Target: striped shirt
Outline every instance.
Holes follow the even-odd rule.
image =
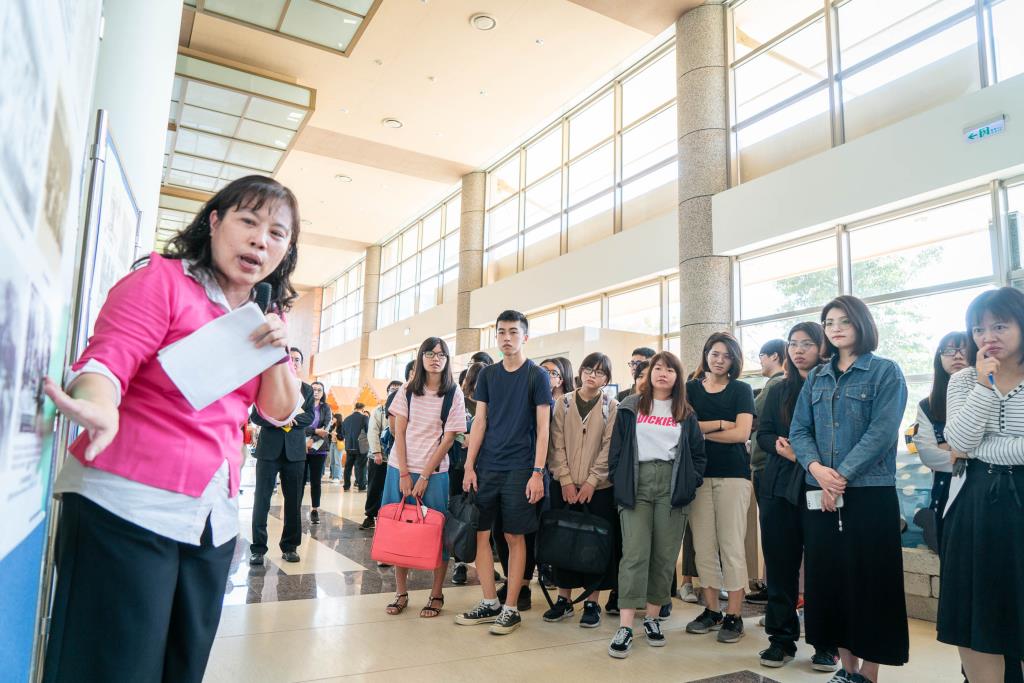
[[[456,386],[451,408],[443,429],[441,422],[441,412],[444,398],[426,390],[422,396],[407,394],[407,385],[402,385],[390,406],[390,413],[407,418],[408,422],[405,436],[406,454],[406,464],[409,472],[421,474],[440,442],[444,432],[464,433],[466,429],[466,412],[463,392]],[[446,454],[438,466],[438,472],[446,472],[450,463]],[[388,465],[398,469],[398,457],[390,457]]]
[[[990,388],[978,384],[976,368],[968,367],[951,376],[947,391],[947,419],[944,436],[953,449],[989,464],[1002,465],[1024,465],[1024,382],[1001,398]]]

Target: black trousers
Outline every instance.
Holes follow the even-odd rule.
[[[366,490],[366,479],[367,457],[365,454],[361,454],[356,450],[347,450],[345,459],[343,488],[346,490],[350,489],[353,469],[355,467],[355,479],[357,488],[361,490]]]
[[[367,493],[364,509],[365,516],[369,518],[374,518],[378,515],[381,504],[388,466],[386,461],[382,461],[381,465],[376,464],[372,458],[368,458],[366,463]]]
[[[221,614],[224,590],[235,546],[235,539],[214,548],[209,521],[198,546],[177,542],[131,523],[77,494],[64,494],[56,546],[57,583],[44,670],[45,683],[96,681],[131,681],[135,683],[201,683]]]
[[[284,499],[283,521],[284,525],[279,547],[284,552],[294,551],[301,542],[301,503],[303,495],[306,460],[290,461],[281,456],[276,460],[257,460],[256,471],[256,485],[252,518],[252,541],[249,552],[266,554],[268,550],[267,518],[275,481],[280,473],[282,495]]]
[[[771,642],[780,646],[789,654],[794,653],[800,636],[800,626],[797,610],[799,595],[799,578],[804,550],[802,515],[801,508],[780,497],[764,496],[759,501],[762,549],[764,556],[768,599],[765,616],[765,628]]]
[[[306,462],[305,478],[310,483],[311,503],[311,507],[316,508],[320,507],[322,487],[322,478],[327,457],[327,453],[307,453]]]

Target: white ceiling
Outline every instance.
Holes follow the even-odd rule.
[[[304,232],[339,238],[341,248],[308,245],[302,250],[295,280],[302,286],[318,286],[360,256],[359,245],[379,241],[457,188],[462,174],[488,164],[646,46],[683,11],[698,0],[384,0],[348,58],[208,15],[195,14],[190,35],[183,29],[189,47],[289,77],[317,91],[316,111],[276,176],[299,196]],[[469,16],[483,11],[497,18],[497,29],[484,33],[469,26]],[[405,124],[401,129],[384,128],[381,119],[394,116]],[[334,179],[338,173],[352,177],[351,184]]]

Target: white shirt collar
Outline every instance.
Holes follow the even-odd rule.
[[[193,269],[194,262],[186,259],[181,259],[184,273],[203,286],[208,298],[214,303],[222,307],[226,312],[230,312],[232,308],[227,300],[223,291],[216,279],[204,269],[199,268]]]

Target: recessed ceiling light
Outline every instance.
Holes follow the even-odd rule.
[[[544,40],[540,38],[539,38],[535,40],[535,42],[538,46],[542,46],[544,44]]]
[[[344,107],[343,106],[340,110],[340,111],[342,114],[346,114],[350,113],[350,110],[348,108]]]
[[[341,182],[346,183],[352,183],[352,177],[342,174],[335,175],[335,179]]]
[[[376,59],[375,58],[374,63],[379,66],[383,66],[383,61],[380,59]]]
[[[390,128],[396,129],[400,128],[404,125],[400,120],[393,118],[384,118],[381,122],[383,126]]]
[[[478,13],[471,16],[469,20],[471,26],[481,31],[488,31],[492,30],[496,27],[497,23],[496,19],[492,16],[482,13]]]
[[[443,133],[439,131],[436,131],[432,134],[436,137],[442,137],[443,135]]]
[[[436,82],[436,77],[432,75],[431,75],[427,77],[427,80],[432,83]]]
[[[479,95],[484,96],[488,93],[487,92],[484,88],[479,91]]]

